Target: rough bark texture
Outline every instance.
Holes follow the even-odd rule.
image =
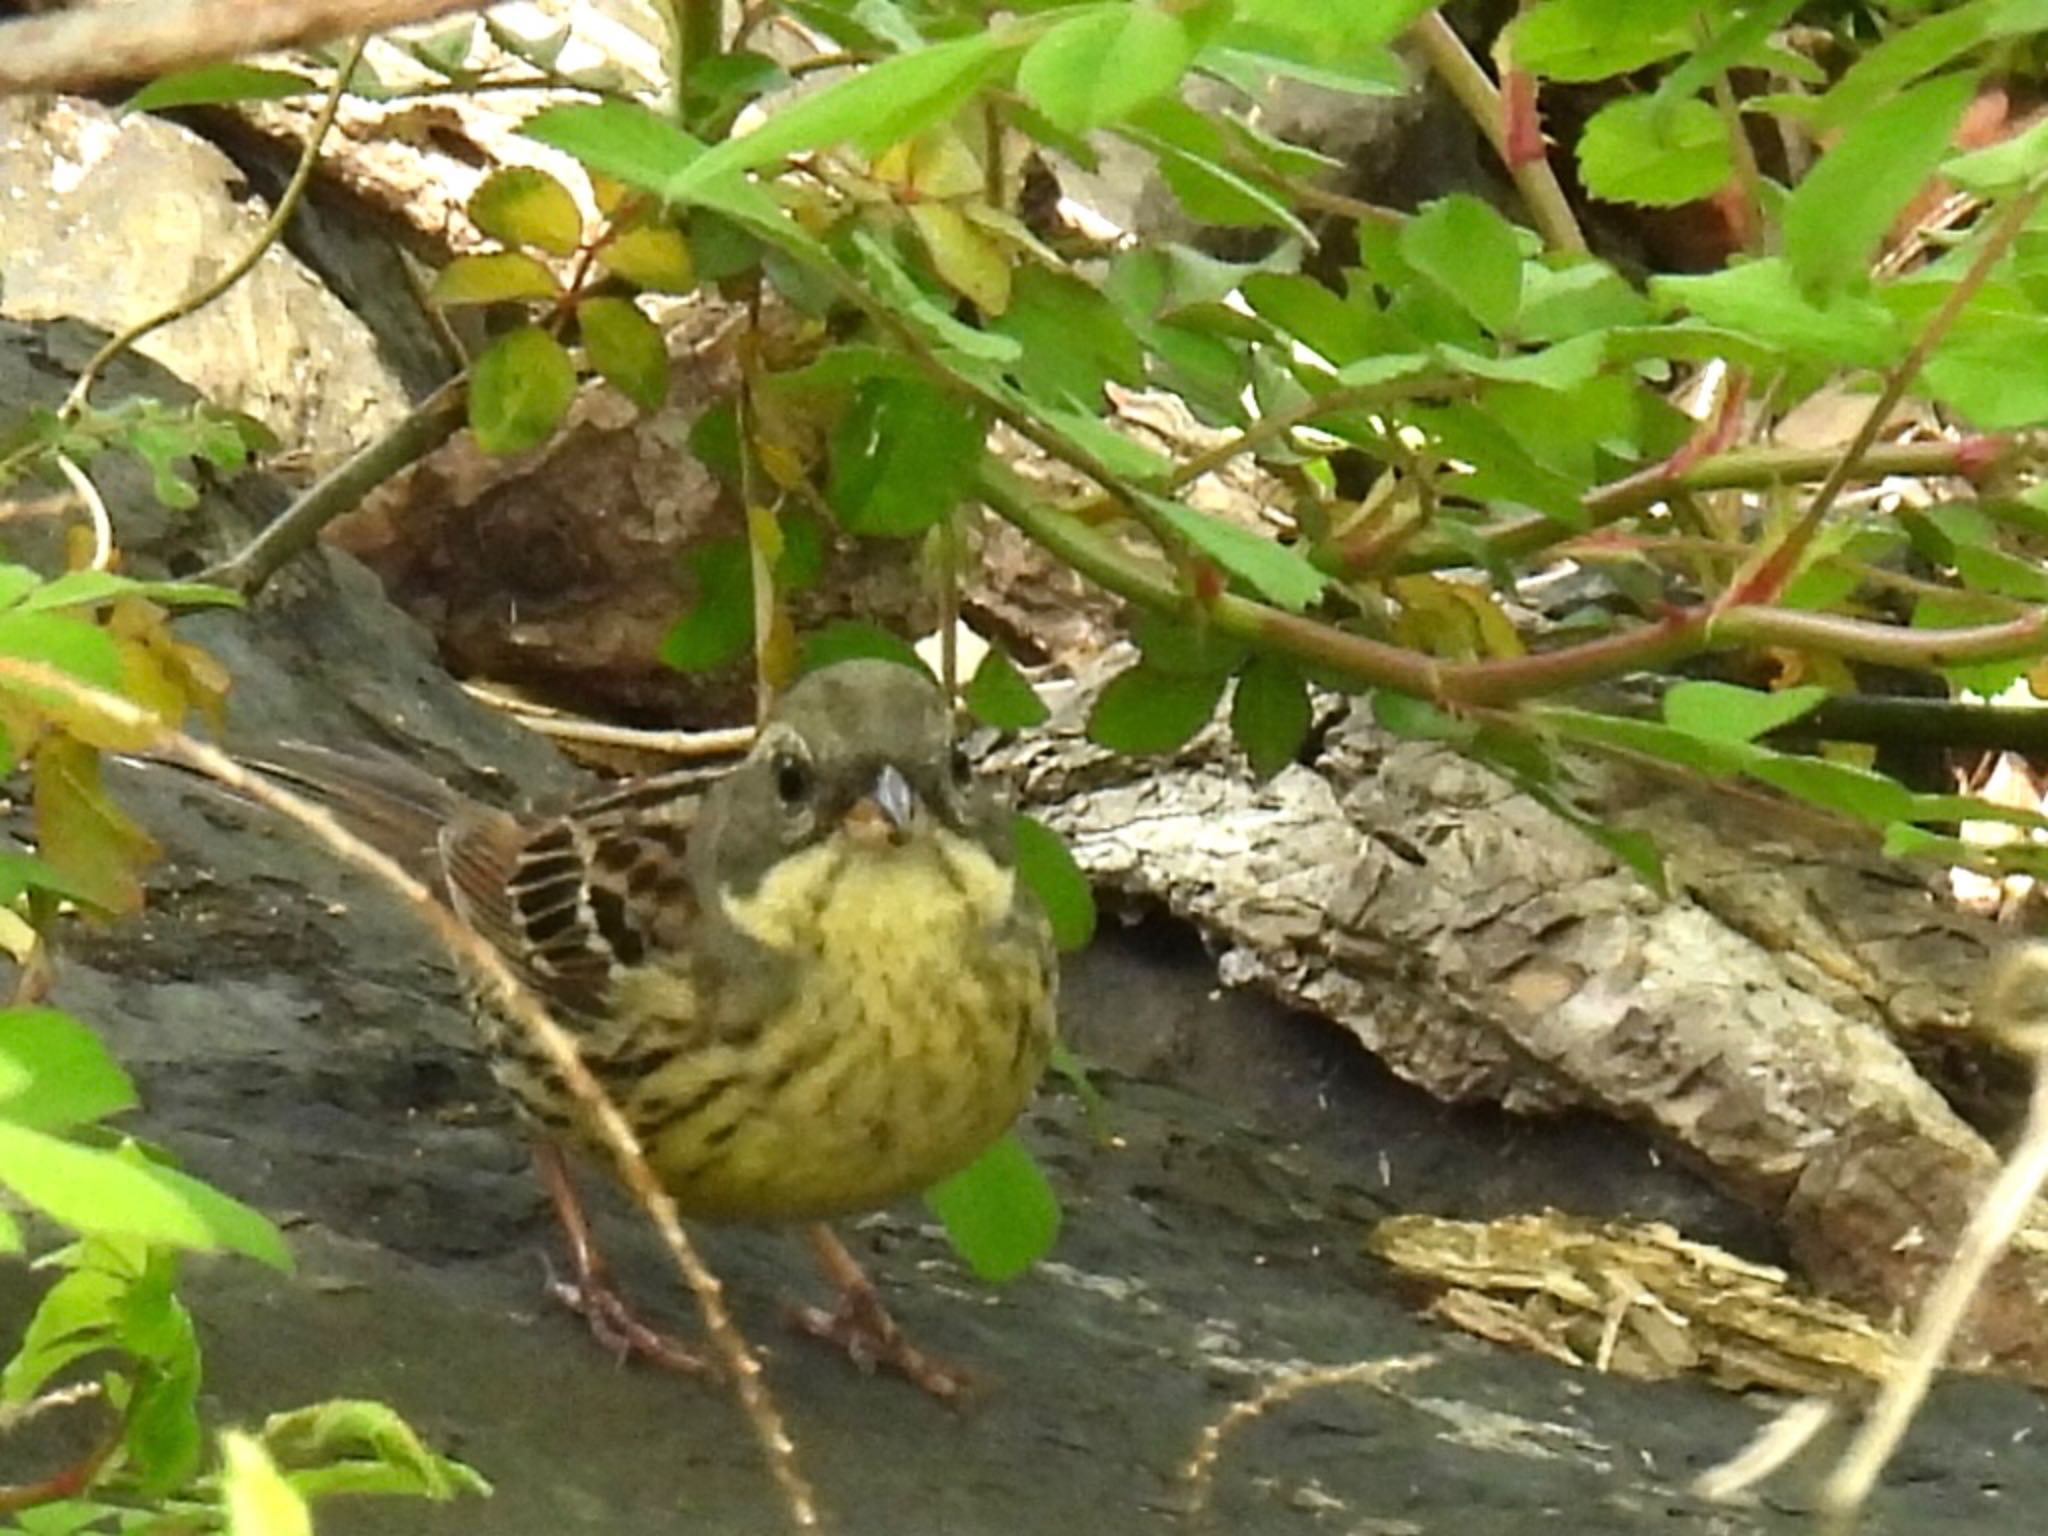
[[[1330,729],[1315,762],[1258,785],[1217,732],[1165,765],[1123,766],[1077,735],[1090,690],[1081,690],[1052,729],[1013,751],[1028,792],[1097,880],[1197,923],[1220,955],[1222,975],[1338,1021],[1399,1074],[1449,1101],[1490,1101],[1527,1113],[1586,1106],[1653,1131],[1778,1222],[1792,1253],[1819,1287],[1886,1315],[1917,1300],[1997,1162],[1992,1147],[1917,1070],[1913,1055],[1951,1045],[1998,935],[1946,909],[1932,890],[1836,828],[1754,797],[1588,764],[1581,799],[1599,815],[1652,834],[1668,860],[1673,894],[1666,900],[1588,839],[1487,771],[1439,746],[1392,739],[1354,710]],[[1973,1356],[2048,1378],[2048,1222],[2037,1221],[1998,1272],[1967,1344]]]

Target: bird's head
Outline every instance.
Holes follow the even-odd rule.
[[[835,839],[856,856],[888,857],[950,833],[996,851],[1002,820],[987,789],[977,781],[954,743],[949,712],[940,690],[921,672],[882,660],[853,660],[826,667],[803,678],[777,702],[748,758],[713,790],[706,806],[716,835],[706,840],[711,874],[721,888],[748,891],[775,862],[807,848]]]

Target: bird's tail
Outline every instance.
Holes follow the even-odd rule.
[[[477,804],[422,769],[388,756],[345,752],[306,743],[286,742],[234,754],[239,764],[262,778],[331,812],[344,828],[418,877],[438,885],[441,829],[481,809]],[[142,758],[147,765],[173,767],[203,779],[194,769],[162,759]],[[231,787],[206,779],[219,792],[240,800]]]

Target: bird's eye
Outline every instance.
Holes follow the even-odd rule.
[[[969,783],[972,777],[972,765],[964,748],[956,744],[951,749],[949,757],[949,772],[955,785],[963,787]]]
[[[804,761],[792,755],[781,755],[773,762],[777,794],[785,804],[795,804],[806,798],[811,786],[811,771]]]

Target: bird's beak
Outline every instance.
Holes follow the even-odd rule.
[[[845,830],[855,842],[871,846],[899,844],[910,834],[917,811],[917,795],[899,768],[890,763],[881,769],[868,793],[855,803],[844,819]]]

